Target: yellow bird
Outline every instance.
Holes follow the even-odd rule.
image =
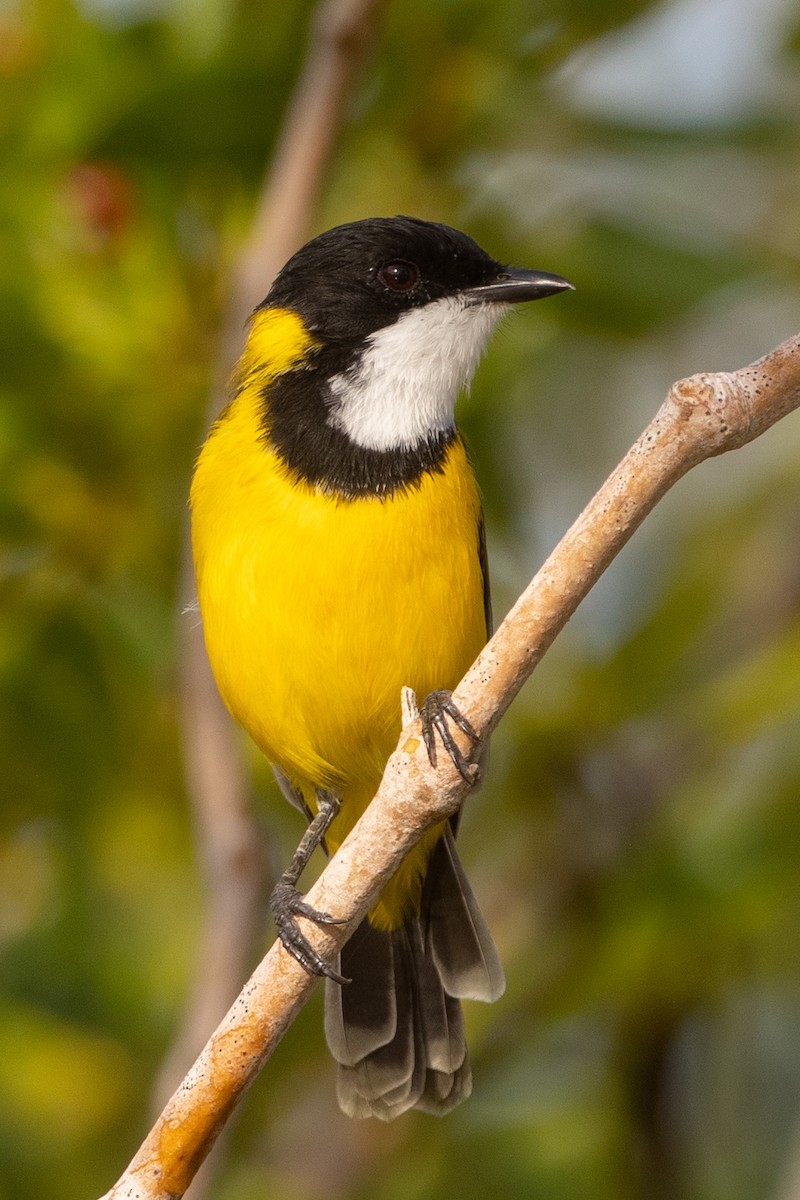
[[[294,920],[299,913],[323,924],[330,917],[308,908],[294,885],[316,844],[333,853],[373,797],[400,732],[400,691],[404,684],[425,698],[420,710],[430,755],[438,736],[462,773],[468,768],[450,733],[450,721],[471,732],[448,695],[491,633],[483,520],[478,488],[453,416],[457,395],[469,383],[491,331],[513,303],[545,297],[572,286],[556,275],[502,266],[461,231],[410,217],[368,219],[330,229],[292,256],[251,320],[230,403],[207,435],[191,487],[192,544],[206,648],[220,692],[228,708],[269,759],[285,796],[305,814],[310,827],[271,898],[278,933],[285,947],[311,972],[327,976],[325,1027],[329,1048],[338,1062],[338,1101],[348,1115],[390,1119],[412,1107],[444,1114],[471,1093],[471,1076],[459,999],[495,1000],[504,988],[503,968],[455,851],[456,821],[430,830],[388,884],[334,966],[321,960]]]

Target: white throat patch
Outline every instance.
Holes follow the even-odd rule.
[[[328,420],[360,447],[378,450],[410,448],[436,434],[452,428],[457,395],[470,382],[490,334],[509,306],[491,301],[468,306],[458,297],[447,297],[405,312],[396,322],[370,335],[363,353],[352,369],[330,379],[330,390],[335,403]]]

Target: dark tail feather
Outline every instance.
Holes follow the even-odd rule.
[[[450,827],[432,852],[423,892],[420,918],[390,933],[379,931],[364,921],[342,951],[339,971],[353,982],[341,987],[328,979],[326,986],[325,1025],[329,1047],[338,1064],[338,1096],[343,1111],[353,1117],[375,1116],[387,1121],[414,1107],[443,1116],[471,1093],[472,1080],[459,999],[497,1000],[504,988],[504,974],[492,939],[457,856]]]

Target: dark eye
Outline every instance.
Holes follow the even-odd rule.
[[[402,260],[394,260],[384,265],[379,272],[380,280],[391,290],[397,292],[408,292],[415,286],[419,279],[419,269],[415,264]]]

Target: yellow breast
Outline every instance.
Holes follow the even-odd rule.
[[[328,786],[359,797],[344,823],[349,827],[373,793],[400,732],[400,687],[411,685],[422,699],[430,690],[453,687],[485,642],[482,575],[478,555],[479,496],[463,447],[458,439],[451,445],[441,471],[426,474],[419,484],[384,498],[338,499],[291,476],[263,439],[260,389],[267,380],[262,372],[246,384],[210,434],[198,461],[191,492],[192,536],[200,606],[209,658],[225,703],[270,760],[303,789]],[[271,362],[280,370],[307,351],[310,342],[297,319],[283,313]]]

